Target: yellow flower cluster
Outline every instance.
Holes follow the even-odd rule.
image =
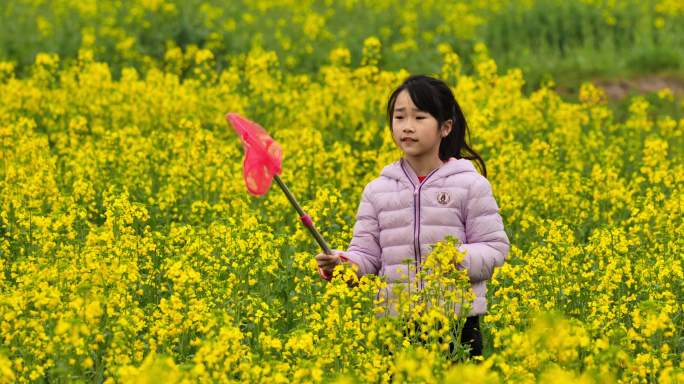
[[[476,46],[473,76],[461,73],[461,57],[447,45],[441,46],[443,78],[448,79],[468,119],[475,150],[482,154],[512,245],[509,260],[488,283],[488,313],[482,320],[486,354],[480,363],[453,363],[446,344],[453,326],[463,326],[448,310],[473,298],[453,237],[437,243],[418,275],[425,285],[419,292],[410,281],[390,304],[375,296],[387,284],[376,276],[357,278],[352,266],[344,264],[327,283],[316,275],[315,245],[286,198],[275,186],[264,198],[249,197],[242,181],[242,146],[223,118],[227,111],[237,111],[264,125],[284,149],[282,177],[333,248],[344,249],[349,243],[361,190],[385,165],[399,158],[382,111],[390,91],[409,73],[378,68],[381,39],[368,38],[361,49],[365,66],[350,68],[348,47],[333,52],[330,64],[314,75],[283,72],[278,54],[256,47],[219,72],[213,70],[215,59],[209,51],[168,47],[163,65],[142,75],[134,68],[124,68],[119,79],[86,48],[72,64],[53,54],[39,54],[26,77],[15,76],[13,63],[0,65],[0,382],[65,381],[130,382],[319,382],[330,381],[389,382],[392,378],[412,382],[546,382],[675,382],[684,380],[683,266],[684,232],[684,120],[653,114],[646,98],[634,98],[625,119],[616,118],[600,89],[584,83],[578,102],[566,102],[548,86],[523,95],[524,78],[520,69],[500,73],[485,46]],[[140,12],[175,12],[173,2],[145,1]],[[323,34],[324,15],[305,22],[309,34]],[[398,317],[375,316],[393,304],[400,308]],[[422,326],[419,334],[403,331],[414,323]],[[682,103],[677,97],[662,97],[664,103]]]
[[[386,43],[380,46],[385,53],[384,63],[393,68],[411,66],[425,72],[436,70],[439,56],[435,49],[442,44],[457,44],[461,50],[483,40],[496,47],[498,57],[507,69],[522,65],[533,68],[535,85],[538,76],[559,61],[572,61],[579,55],[573,68],[584,70],[595,68],[595,63],[586,63],[588,57],[610,63],[599,65],[610,70],[620,69],[624,64],[639,69],[642,65],[678,69],[679,42],[671,37],[681,35],[684,6],[678,0],[623,1],[574,0],[569,2],[533,0],[479,2],[470,0],[462,1],[405,0],[399,7],[393,1],[306,1],[236,0],[228,2],[205,0],[192,2],[177,0],[121,0],[114,2],[91,0],[12,0],[10,5],[0,9],[0,31],[5,43],[0,48],[0,57],[14,61],[23,71],[41,51],[57,52],[67,61],[75,60],[79,48],[91,49],[95,57],[109,63],[116,75],[129,66],[141,71],[169,66],[178,74],[187,74],[179,65],[191,66],[197,51],[212,52],[214,67],[225,68],[236,64],[235,56],[244,56],[252,48],[261,46],[279,53],[284,68],[300,73],[333,61],[328,54],[352,44],[355,51],[368,48],[364,42],[369,37]],[[535,58],[543,49],[549,56],[548,67]],[[353,62],[367,64],[362,55],[354,55]]]

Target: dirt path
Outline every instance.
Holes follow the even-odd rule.
[[[596,85],[604,89],[609,99],[616,100],[621,100],[632,94],[643,94],[657,92],[665,88],[669,88],[676,97],[684,97],[684,79],[672,76],[654,75],[646,75],[629,79],[607,79],[599,78],[590,80]],[[559,87],[558,92],[562,94],[570,94],[572,90],[565,87]]]
[[[653,75],[633,79],[617,80],[596,80],[595,84],[602,87],[609,98],[619,100],[625,98],[632,91],[639,93],[649,93],[656,92],[665,88],[669,88],[675,96],[681,97],[684,93],[684,81],[673,77],[664,77]]]

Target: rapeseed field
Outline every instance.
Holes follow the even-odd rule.
[[[479,361],[453,362],[440,338],[447,335],[449,318],[437,307],[424,305],[431,300],[457,301],[470,297],[466,276],[447,262],[460,257],[449,237],[437,245],[426,262],[435,273],[427,276],[427,290],[403,294],[404,305],[399,318],[377,317],[385,304],[374,295],[385,282],[373,275],[359,279],[346,265],[329,283],[319,277],[313,257],[319,251],[284,195],[274,187],[264,198],[247,195],[242,175],[242,146],[223,116],[234,110],[263,125],[283,147],[283,178],[332,248],[347,249],[363,187],[402,154],[394,144],[383,110],[390,91],[410,74],[409,69],[384,66],[386,44],[398,52],[426,36],[464,34],[469,30],[443,30],[438,26],[401,29],[406,47],[381,34],[365,36],[360,46],[333,46],[309,72],[289,68],[300,62],[256,42],[238,54],[220,37],[184,46],[168,43],[159,54],[133,49],[123,22],[134,22],[146,31],[145,12],[174,12],[174,1],[135,1],[129,12],[139,18],[118,18],[95,31],[86,26],[78,49],[71,53],[38,52],[29,64],[5,58],[0,66],[0,382],[384,382],[467,382],[684,383],[684,124],[682,99],[665,88],[653,97],[632,97],[626,116],[617,118],[603,90],[587,81],[581,84],[576,102],[563,99],[549,79],[528,93],[523,70],[499,67],[486,43],[475,43],[465,52],[444,41],[429,52],[440,61],[435,75],[448,81],[468,119],[473,147],[483,156],[511,245],[510,256],[488,284],[488,314],[482,319],[486,353]],[[312,38],[329,33],[319,12],[303,10],[305,33]],[[79,2],[79,16],[111,17],[107,2]],[[677,2],[660,2],[673,11],[652,17],[665,28],[668,15],[678,14]],[[406,321],[428,325],[426,333],[403,335]],[[57,31],[38,19],[44,34],[35,38],[48,41]],[[292,41],[297,55],[309,45],[319,54],[315,42]],[[468,22],[478,25],[488,20],[474,9]],[[208,15],[220,15],[208,1],[197,8]],[[217,31],[236,26],[221,15]],[[112,46],[98,44],[100,33],[118,42]],[[256,1],[256,9],[271,10],[270,1]],[[442,2],[426,2],[439,14]],[[342,6],[352,10],[357,2],[347,0]],[[464,12],[477,6],[466,2]]]

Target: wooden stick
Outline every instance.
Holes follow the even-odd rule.
[[[332,255],[332,252],[326,242],[315,228],[311,219],[303,210],[289,190],[277,174],[274,174],[274,178],[280,187],[287,197],[290,202],[295,208],[300,215],[300,219],[305,226],[310,232],[323,250],[327,255]]]

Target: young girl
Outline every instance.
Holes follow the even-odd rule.
[[[482,356],[482,340],[479,321],[487,309],[486,294],[486,281],[491,278],[494,268],[502,265],[508,256],[509,242],[486,172],[484,161],[465,142],[467,126],[464,116],[449,87],[441,80],[421,75],[408,77],[391,95],[387,105],[387,114],[395,143],[404,152],[401,159],[384,167],[379,177],[367,184],[362,195],[350,245],[347,251],[333,250],[332,255],[321,253],[316,256],[321,276],[328,281],[335,267],[344,261],[357,264],[357,275],[373,274],[387,277],[388,285],[385,294],[389,301],[394,284],[405,284],[406,276],[415,276],[403,260],[412,257],[417,270],[433,245],[449,234],[459,238],[462,244],[458,249],[466,255],[457,268],[466,268],[475,296],[460,339],[471,347],[470,356]],[[476,160],[482,168],[482,176],[475,168],[470,160]]]

